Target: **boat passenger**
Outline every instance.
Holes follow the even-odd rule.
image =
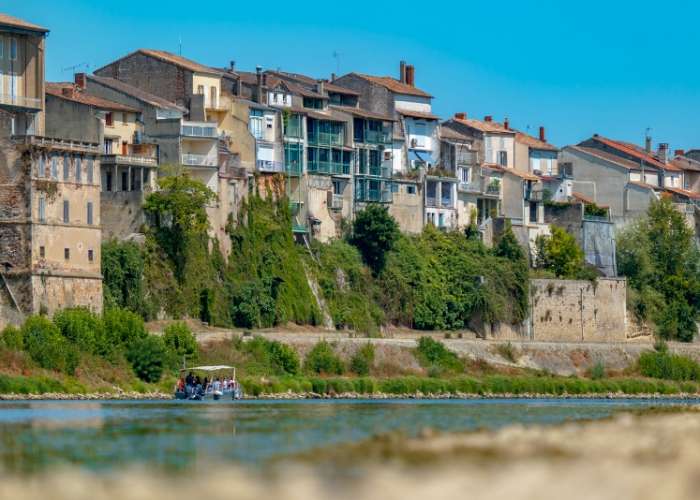
[[[218,392],[221,391],[221,382],[219,378],[217,377],[212,383],[212,389],[214,392]]]

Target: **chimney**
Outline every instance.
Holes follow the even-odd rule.
[[[406,62],[402,60],[401,62],[400,60],[400,78],[399,78],[401,83],[406,83]]]
[[[336,79],[336,75],[335,73],[331,73],[331,77],[330,81],[331,83],[335,81]]]
[[[229,64],[229,68],[231,72],[235,72],[235,60],[231,60]]]
[[[507,117],[505,117],[503,125],[504,129],[509,130],[509,121]]]
[[[325,90],[325,83],[323,80],[319,80],[321,81],[318,81],[316,86],[317,92],[318,93],[322,95],[324,94]]]
[[[466,120],[467,118],[467,114],[464,112],[459,112],[455,113],[454,117],[459,120]]]
[[[256,102],[263,104],[263,80],[262,67],[257,65],[256,70],[257,85],[256,92]]]
[[[86,73],[75,73],[74,76],[74,82],[79,89],[85,90],[86,88],[87,82]]]
[[[493,121],[493,117],[491,115],[487,115],[484,117],[484,121],[487,122],[491,122]]]
[[[648,154],[652,152],[652,139],[648,134],[645,138],[645,150]]]
[[[669,144],[667,143],[660,143],[658,147],[657,156],[661,162],[665,164],[666,163],[668,162],[668,154]]]
[[[71,98],[74,96],[74,86],[72,85],[68,85],[70,86],[64,87],[62,89],[62,95]]]
[[[413,65],[407,65],[406,68],[406,81],[405,83],[410,86],[413,87],[415,86],[415,69]]]
[[[540,126],[539,129],[539,140],[543,142],[547,142],[546,139],[545,131],[545,127],[544,126]]]
[[[676,149],[674,152],[674,156],[684,156],[685,152],[683,149]]]

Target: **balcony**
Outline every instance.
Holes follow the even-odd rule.
[[[156,146],[152,144],[130,144],[121,149],[119,153],[106,152],[102,157],[102,165],[122,165],[148,167],[156,167],[158,162],[157,159]]]
[[[266,160],[256,160],[256,168],[258,172],[265,173],[285,173],[285,166],[283,162]]]
[[[201,167],[218,167],[218,159],[217,155],[207,154],[201,154],[183,153],[181,156],[181,162],[183,165]]]
[[[371,144],[385,145],[391,143],[391,137],[388,132],[382,131],[366,130],[364,133],[364,143]]]
[[[541,189],[533,190],[535,189],[526,189],[524,197],[526,201],[535,202],[544,202],[544,191]]]
[[[75,141],[67,139],[52,138],[40,136],[28,135],[22,135],[18,136],[12,136],[12,140],[15,144],[20,145],[54,149],[62,151],[67,151],[83,153],[99,154],[101,152],[100,147],[97,143],[93,143],[80,141]]]
[[[481,187],[480,184],[472,182],[459,182],[457,187],[458,191],[462,192],[471,193],[477,193],[481,191]]]
[[[324,161],[318,161],[314,162],[308,162],[307,168],[309,173],[325,174],[330,175],[350,175],[350,165],[341,163]]]
[[[357,175],[366,176],[378,177],[385,178],[392,178],[392,167],[373,166],[367,167],[362,167],[358,167]]]
[[[364,189],[356,193],[356,201],[360,202],[375,203],[390,203],[394,200],[391,191],[388,189]]]
[[[493,177],[483,177],[482,182],[482,187],[481,192],[486,195],[492,196],[496,196],[500,197],[501,193],[501,179]]]
[[[344,142],[344,137],[342,133],[318,132],[309,133],[308,140],[309,145],[320,145],[339,146],[343,146]]]
[[[343,206],[343,196],[340,194],[335,194],[329,191],[328,194],[328,198],[327,202],[328,206],[331,210],[342,210]]]
[[[181,136],[192,138],[213,139],[218,139],[218,134],[216,126],[208,123],[194,122],[189,122],[183,121],[181,128]]]
[[[29,109],[36,110],[42,110],[42,103],[41,99],[32,97],[20,96],[15,95],[11,94],[0,94],[0,105],[10,106]]]

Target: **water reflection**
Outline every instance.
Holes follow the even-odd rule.
[[[0,402],[0,468],[6,471],[29,473],[42,470],[49,466],[71,464],[98,471],[144,464],[150,469],[170,472],[201,468],[212,462],[221,465],[236,463],[257,467],[272,459],[298,452],[335,443],[357,441],[376,434],[399,430],[412,435],[427,427],[448,431],[499,427],[513,423],[532,424],[551,424],[573,419],[606,417],[621,407],[659,405],[652,401],[598,400],[574,401],[550,400],[473,400],[469,401],[318,401],[219,403],[184,402]],[[674,404],[680,402],[667,401],[662,404]]]

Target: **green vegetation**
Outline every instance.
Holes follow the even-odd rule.
[[[386,262],[386,254],[392,249],[400,234],[398,225],[385,206],[377,204],[371,204],[357,214],[353,226],[353,233],[351,241],[359,250],[365,262],[376,276],[383,270]]]
[[[3,348],[11,350],[22,350],[24,345],[23,335],[20,329],[11,325],[4,328],[0,333],[0,348]]]
[[[700,312],[700,253],[693,241],[693,231],[687,224],[683,215],[677,211],[669,200],[665,199],[651,204],[646,217],[617,235],[617,260],[619,273],[629,279],[629,306],[639,320],[654,322],[659,338],[691,342],[697,332],[697,322]]]
[[[133,342],[128,348],[126,354],[126,358],[132,366],[135,373],[141,380],[150,383],[154,383],[159,381],[162,375],[167,362],[167,350],[162,338],[149,335]]]
[[[687,357],[679,355],[671,354],[667,351],[657,352],[650,352],[641,353],[639,360],[639,368],[642,375],[653,378],[680,381],[700,381],[700,364]]]
[[[102,244],[101,264],[103,276],[104,302],[105,308],[112,308],[116,307],[125,308],[145,314],[144,305],[144,288],[143,284],[144,264],[144,257],[139,246],[132,242],[119,242],[115,240]]]
[[[74,373],[79,360],[76,346],[68,341],[62,336],[61,331],[54,323],[42,316],[31,316],[25,322],[22,328],[23,346],[29,355],[40,367],[70,374]]]
[[[497,345],[496,348],[497,351],[503,358],[512,363],[515,363],[517,360],[517,354],[515,349],[511,342],[506,343]]]
[[[428,370],[428,374],[432,376],[440,376],[449,373],[456,373],[463,372],[464,366],[460,359],[454,352],[450,351],[440,342],[428,337],[421,337],[418,342],[418,346],[416,350],[416,357],[422,366]]]
[[[187,360],[195,360],[198,352],[198,347],[196,339],[194,335],[186,324],[181,322],[177,322],[167,326],[163,332],[163,342],[168,351],[175,357],[174,364],[176,365],[184,358]]]
[[[271,341],[256,335],[253,339],[247,342],[239,342],[238,347],[252,358],[252,362],[248,363],[248,373],[257,373],[263,375],[273,375],[277,376],[292,375],[298,375],[300,372],[300,361],[296,351],[289,346],[276,341]]]
[[[593,380],[598,380],[602,379],[606,377],[606,371],[605,364],[600,360],[595,363],[591,369],[590,374],[590,378]]]
[[[332,346],[327,341],[319,341],[306,356],[304,362],[304,368],[307,373],[326,375],[341,375],[344,371],[343,363],[339,356],[334,351]]]
[[[374,344],[368,343],[363,346],[351,357],[349,367],[351,372],[359,376],[366,376],[370,374],[375,358],[375,353]]]
[[[551,236],[541,235],[537,237],[536,242],[537,255],[536,262],[536,267],[551,271],[559,278],[568,279],[585,279],[592,280],[597,277],[597,272],[585,264],[584,254],[573,236],[558,226],[550,225]]]

